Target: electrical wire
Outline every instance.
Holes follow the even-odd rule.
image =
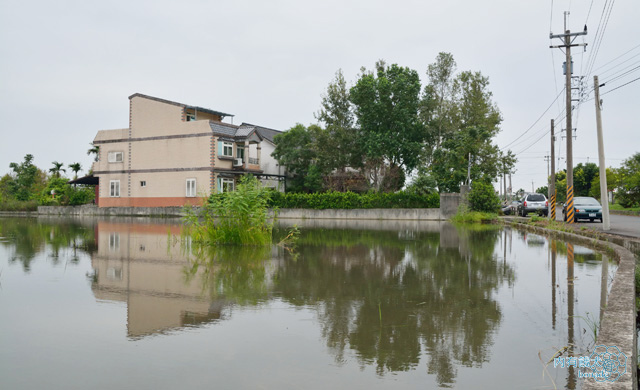
[[[621,88],[639,80],[640,80],[640,77],[626,83],[619,86],[615,88],[605,92],[600,95],[603,96],[609,93]]]
[[[636,49],[640,48],[640,44],[639,44],[613,59],[595,69],[594,72],[599,70],[610,64],[620,58],[631,52]],[[633,58],[637,56],[640,55],[640,53],[630,57]],[[610,71],[609,68],[608,70],[601,72],[604,73]],[[628,61],[629,60],[626,60],[619,64],[621,64]]]
[[[501,150],[505,149],[514,143],[519,139],[521,138],[531,130],[549,110],[564,91],[565,89],[564,87],[562,90],[555,98],[547,108],[526,131],[519,136],[515,139],[503,147]]]

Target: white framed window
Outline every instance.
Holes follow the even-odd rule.
[[[111,232],[109,236],[109,249],[112,251],[118,250],[120,246],[120,234],[115,232]]]
[[[123,152],[119,151],[115,151],[113,152],[109,152],[108,155],[108,162],[111,163],[116,163],[123,162]]]
[[[190,179],[186,179],[186,197],[195,197],[196,195],[196,179],[194,178],[188,178]]]
[[[140,181],[140,186],[142,187],[146,187],[147,183],[146,185],[146,181]]]
[[[120,197],[120,180],[111,180],[110,183],[110,193],[109,191],[110,197]]]
[[[229,179],[223,178],[221,180],[221,192],[230,192],[234,190],[234,183],[233,179]]]
[[[245,147],[242,145],[237,145],[236,150],[236,158],[241,159],[244,163],[245,151]]]
[[[233,157],[233,143],[229,142],[223,142],[223,146],[222,153],[223,156]]]

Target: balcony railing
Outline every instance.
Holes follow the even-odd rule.
[[[251,164],[255,165],[259,165],[259,159],[257,158],[253,158],[249,157],[248,159],[248,163]]]

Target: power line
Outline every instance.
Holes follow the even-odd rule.
[[[640,48],[640,44],[639,44],[613,59],[595,69],[594,72],[599,70],[612,63],[613,62],[629,53],[638,48]],[[615,66],[612,69],[621,64],[633,58],[637,57],[640,53],[637,54]],[[607,70],[599,73],[602,74],[606,73],[610,71],[610,69]]]
[[[609,93],[621,88],[639,80],[640,80],[640,77],[626,83],[619,86],[606,92],[601,94],[601,96],[603,96]]]
[[[531,130],[549,110],[564,91],[565,89],[564,87],[562,90],[555,98],[547,108],[526,131],[519,136],[515,139],[500,149],[503,150],[505,149],[514,143],[519,139],[521,138]]]

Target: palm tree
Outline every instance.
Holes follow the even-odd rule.
[[[55,177],[59,178],[60,176],[60,171],[62,171],[66,173],[66,169],[62,168],[64,165],[64,164],[56,161],[52,162],[53,166],[54,167],[49,169],[49,171],[50,172],[51,172],[53,177]]]
[[[74,173],[74,180],[77,180],[78,174],[78,173],[82,168],[80,163],[72,163],[74,164],[69,164],[68,166]]]
[[[100,146],[99,145],[95,145],[92,143],[91,142],[91,147],[92,148],[88,149],[87,154],[88,155],[94,154],[94,161],[97,162],[99,158],[99,150]]]

